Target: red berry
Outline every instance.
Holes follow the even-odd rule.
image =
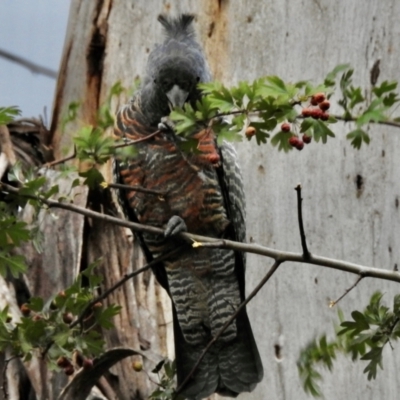
[[[311,117],[315,119],[319,119],[321,118],[323,113],[321,109],[315,108],[317,109],[313,109],[312,112]]]
[[[302,115],[305,117],[310,117],[312,114],[314,110],[311,108],[304,108],[302,111]]]
[[[64,368],[64,372],[67,376],[71,376],[74,372],[74,368],[73,365],[69,365]]]
[[[67,312],[62,315],[63,322],[66,324],[70,324],[73,320],[74,318],[72,314],[73,313]]]
[[[324,101],[325,99],[326,98],[324,93],[320,92],[321,93],[317,93],[313,95],[311,101],[313,101],[313,100],[318,104]],[[317,104],[312,104],[315,105]]]
[[[286,122],[282,124],[281,127],[281,131],[285,132],[289,132],[291,129],[291,127],[289,123]]]
[[[292,136],[291,138],[290,136],[289,143],[292,147],[296,147],[299,141],[299,138],[296,136]]]
[[[32,319],[34,321],[38,321],[42,320],[42,316],[38,315],[34,315]]]
[[[315,106],[319,105],[318,104],[315,98],[313,97],[315,96],[312,96],[310,101],[311,105]]]
[[[88,370],[93,368],[93,360],[88,358],[85,358],[83,361],[83,366],[82,364],[83,369]]]
[[[304,134],[302,138],[302,139],[305,144],[309,144],[311,142],[312,138],[313,137],[306,135],[308,134]]]
[[[25,303],[21,305],[20,309],[23,315],[27,317],[28,316],[30,315],[31,311],[29,305],[26,303]]]
[[[64,356],[62,356],[57,359],[57,362],[56,362],[59,367],[64,368],[70,366],[71,364],[70,360]]]
[[[326,121],[329,119],[329,113],[322,112],[321,117],[320,116],[321,120]]]
[[[297,150],[302,150],[304,146],[304,144],[302,140],[298,140],[298,141],[295,147]]]
[[[255,135],[256,131],[256,129],[254,127],[250,126],[246,128],[245,134],[247,138],[250,138]]]
[[[319,105],[319,108],[323,111],[325,111],[329,109],[330,107],[330,102],[327,100],[322,101]]]

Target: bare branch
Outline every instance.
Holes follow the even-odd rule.
[[[31,72],[44,75],[54,79],[56,79],[58,75],[58,72],[46,67],[39,65],[19,56],[2,49],[0,49],[0,57],[4,58],[10,61],[18,64],[30,70]]]
[[[60,164],[64,163],[71,160],[75,158],[77,153],[76,150],[76,146],[74,146],[74,151],[72,155],[65,157],[61,159],[55,160],[47,163],[42,167],[48,168],[53,167]]]
[[[113,146],[114,149],[125,147],[138,143],[146,141],[149,139],[154,137],[160,133],[161,133],[161,130],[156,130],[156,131],[150,134],[139,139],[133,140],[127,140],[126,138],[124,143]]]
[[[211,247],[215,247],[215,242],[219,242],[221,248],[229,249],[256,254],[272,258],[281,263],[288,261],[316,265],[343,271],[366,277],[371,277],[400,283],[400,273],[391,269],[383,269],[364,266],[357,264],[340,260],[310,254],[309,259],[305,260],[303,254],[282,251],[255,244],[250,244],[202,236],[183,232],[179,236],[190,243],[197,242],[201,244],[199,247],[206,247],[209,242]],[[53,208],[60,208],[81,214],[90,218],[94,218],[108,222],[119,226],[123,226],[139,232],[146,232],[164,235],[164,230],[161,228],[140,224],[100,213],[70,204],[43,198],[39,196],[23,194],[23,197],[37,200]],[[7,184],[0,182],[0,186],[4,192],[19,194],[19,190]]]
[[[212,346],[218,339],[228,327],[237,317],[240,311],[245,308],[248,303],[252,300],[261,289],[275,272],[281,263],[280,261],[275,261],[275,262],[263,279],[259,283],[246,299],[241,303],[237,309],[226,322],[220,330],[212,339],[207,345],[204,349],[196,363],[192,369],[181,384],[176,391],[177,395],[184,388],[187,383],[191,378],[197,369],[205,355]]]

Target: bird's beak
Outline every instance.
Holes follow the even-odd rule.
[[[168,99],[171,110],[177,107],[178,107],[182,108],[188,98],[189,92],[182,90],[178,85],[174,85],[166,94],[166,95]]]

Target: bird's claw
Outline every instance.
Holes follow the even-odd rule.
[[[179,233],[187,231],[187,227],[185,221],[180,217],[176,215],[173,215],[169,220],[167,224],[166,228],[164,232],[164,236],[167,237],[173,236],[179,234]]]

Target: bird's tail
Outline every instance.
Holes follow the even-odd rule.
[[[239,393],[252,391],[263,378],[263,368],[246,311],[242,310],[239,314],[236,321],[237,327],[237,335],[235,339],[228,342],[218,341],[208,350],[192,377],[185,384],[180,393],[190,400],[200,400],[214,393],[218,393],[225,396],[236,397]],[[200,357],[208,342],[201,345],[192,346],[185,341],[177,323],[174,324],[175,330],[176,361],[178,382],[178,387],[182,384]]]

